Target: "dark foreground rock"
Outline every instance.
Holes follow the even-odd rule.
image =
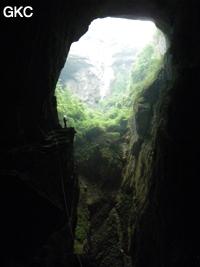
[[[42,144],[37,143],[27,146],[14,148],[6,153],[2,159],[1,186],[1,259],[3,266],[12,266],[16,262],[30,264],[36,266],[61,266],[57,264],[67,264],[67,259],[73,252],[74,232],[76,224],[76,210],[78,198],[78,190],[77,177],[74,170],[73,153],[73,138],[75,133],[73,128],[53,131],[48,134]]]
[[[123,186],[126,193],[131,194],[136,210],[133,209],[134,220],[130,221],[128,231],[130,238],[128,248],[132,261],[131,265],[135,267],[172,267],[199,266],[199,133],[199,115],[200,37],[200,6],[199,1],[157,0],[132,1],[128,0],[71,1],[61,0],[38,1],[29,1],[28,5],[33,5],[34,15],[30,18],[9,18],[1,17],[1,65],[0,130],[1,186],[1,216],[2,228],[1,254],[2,266],[6,266],[7,262],[11,266],[31,266],[30,262],[37,261],[40,266],[56,267],[63,264],[69,265],[67,253],[73,251],[73,243],[65,213],[60,170],[62,170],[71,225],[75,228],[76,217],[77,193],[76,179],[73,168],[72,152],[67,152],[70,146],[63,141],[58,144],[61,166],[55,164],[58,160],[57,145],[45,144],[46,135],[58,126],[54,89],[61,70],[64,65],[71,43],[79,39],[87,30],[89,23],[97,17],[118,16],[146,19],[152,19],[165,34],[168,40],[169,51],[166,59],[169,82],[165,92],[158,100],[159,106],[155,107],[152,136],[149,126],[145,129],[145,125],[139,125],[139,135],[149,133],[149,139],[143,136],[143,143],[138,139],[137,147],[133,145],[136,139],[131,139],[132,151]],[[149,107],[140,102],[143,115],[149,116]],[[116,208],[113,209],[111,219],[117,221]],[[1,1],[1,10],[9,4],[5,1]],[[17,1],[19,5],[25,5],[25,1]],[[9,5],[17,5],[15,1],[10,1]],[[114,262],[109,262],[109,266],[116,266]],[[64,241],[59,241],[65,236]]]

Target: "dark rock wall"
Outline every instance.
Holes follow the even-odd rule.
[[[146,94],[152,92],[158,83],[158,79],[142,93],[141,98],[136,101],[133,115],[132,130],[132,134],[130,142],[130,153],[128,157],[126,169],[124,177],[123,186],[125,192],[132,191],[133,197],[133,207],[135,207],[135,212],[131,216],[131,246],[133,266],[199,266],[199,217],[196,211],[199,210],[199,196],[198,192],[199,184],[197,177],[197,170],[195,161],[198,160],[197,130],[194,122],[198,115],[196,100],[193,94],[196,86],[194,85],[195,77],[199,71],[198,67],[191,69],[185,69],[174,82],[168,81],[164,86],[160,83],[162,89],[158,102],[151,111],[149,107],[151,103],[150,98],[145,99]],[[190,157],[193,150],[195,157]],[[140,117],[138,121],[138,113]]]
[[[42,138],[42,131],[46,130],[51,130],[57,122],[55,107],[56,105],[53,90],[56,84],[57,78],[66,58],[71,39],[68,27],[68,23],[67,7],[60,6],[59,4],[52,6],[45,1],[38,6],[34,2],[30,1],[29,5],[32,5],[34,14],[32,18],[11,18],[4,19],[2,24],[3,34],[2,43],[5,45],[2,51],[3,57],[4,75],[2,75],[3,83],[2,88],[1,121],[1,125],[4,125],[5,133],[1,139],[4,140],[3,144],[9,143],[9,145],[19,143]]]
[[[6,152],[1,160],[1,199],[0,203],[1,217],[1,245],[0,249],[1,261],[1,266],[15,266],[14,263],[25,264],[42,264],[42,266],[55,266],[61,262],[68,263],[67,258],[73,251],[74,234],[76,223],[76,210],[79,197],[77,176],[74,170],[73,147],[74,128],[53,131],[48,134],[44,142],[38,143],[34,143],[24,146],[14,148]]]
[[[190,10],[192,5],[188,4],[177,7],[177,15],[175,19],[173,30],[172,44],[170,50],[170,54],[165,62],[172,58],[172,62],[166,66],[168,75],[171,74],[171,81],[167,82],[155,108],[150,132],[151,136],[146,131],[143,144],[140,143],[141,150],[137,150],[138,160],[134,152],[132,166],[128,167],[129,186],[133,188],[134,202],[137,207],[132,226],[132,252],[133,266],[198,266],[200,261],[199,254],[199,217],[198,213],[200,201],[198,191],[199,186],[197,162],[199,157],[198,152],[199,147],[197,130],[199,117],[198,101],[199,97],[197,76],[199,75],[199,51],[196,46],[198,43],[198,34],[194,32],[194,27],[198,22],[199,18],[195,12]],[[136,146],[141,140],[140,135],[141,121],[137,120],[138,117],[138,109],[134,111],[133,136],[133,141],[132,152],[136,151]],[[138,106],[144,105],[143,111],[148,115],[147,105],[139,102]],[[199,7],[194,2],[195,9],[199,11]],[[139,116],[142,117],[142,113],[139,111]]]
[[[33,150],[41,151],[49,135],[49,131],[59,127],[56,112],[56,101],[54,97],[54,88],[61,69],[64,64],[71,42],[78,39],[86,30],[91,20],[97,17],[127,15],[133,18],[152,18],[158,27],[164,31],[171,45],[168,60],[168,71],[171,75],[172,82],[166,88],[157,108],[151,150],[154,156],[142,156],[149,168],[145,169],[149,182],[147,191],[143,191],[144,187],[138,187],[142,201],[137,217],[135,231],[132,227],[132,248],[130,252],[132,256],[134,266],[197,266],[199,261],[198,246],[199,223],[198,218],[199,205],[198,186],[198,147],[199,141],[197,127],[199,123],[199,92],[198,83],[200,70],[199,65],[200,52],[199,48],[200,6],[198,1],[175,0],[167,1],[146,0],[142,1],[121,0],[75,1],[50,0],[38,3],[31,1],[9,1],[9,5],[31,5],[34,9],[34,14],[32,18],[7,18],[1,17],[1,37],[2,49],[1,62],[2,66],[1,77],[0,119],[1,127],[0,141],[1,145],[1,166],[3,203],[1,207],[4,236],[2,259],[6,260],[8,255],[10,260],[24,260],[23,251],[25,249],[28,261],[36,255],[35,251],[44,245],[46,237],[55,240],[55,236],[62,239],[62,234],[52,235],[56,222],[55,217],[61,218],[58,206],[55,202],[63,204],[59,199],[59,193],[54,199],[54,186],[62,186],[56,175],[50,183],[50,189],[45,189],[50,195],[40,193],[45,187],[40,185],[31,189],[29,185],[35,184],[34,177],[37,165],[36,160],[32,161],[33,154],[29,151],[39,143],[39,148]],[[68,185],[70,204],[69,210],[76,206],[76,179],[72,183],[69,177],[73,170],[73,163],[68,171],[66,165],[72,158],[72,154],[63,143],[59,149],[61,156],[61,164],[64,169],[64,180]],[[42,168],[37,172],[38,184],[50,173],[52,161],[56,162],[57,154],[51,151],[43,151],[43,158],[38,157],[38,165],[45,161],[47,172]],[[47,266],[58,266],[55,262],[61,259],[58,255],[51,261],[50,258],[60,251],[63,243],[57,242],[57,246],[47,245],[48,249],[42,256],[38,256],[39,262],[43,260]],[[18,228],[9,224],[10,219],[21,227],[20,233],[28,233],[23,244]],[[33,223],[29,212],[26,218],[27,205],[31,207],[38,219]],[[48,224],[45,214],[37,213],[36,201],[42,209],[51,217]],[[33,240],[34,248],[29,249],[26,245],[28,239]],[[17,200],[14,209],[8,202],[12,197]],[[19,196],[11,191],[12,185],[21,192]],[[8,1],[1,1],[1,10],[8,5]],[[21,151],[23,145],[27,145],[25,155]],[[30,227],[25,232],[23,222]],[[60,233],[66,227],[61,222]],[[71,212],[71,218],[75,220],[75,213]],[[72,242],[68,244],[69,252],[72,248]],[[16,247],[12,242],[16,235]],[[66,138],[72,141],[69,132]],[[34,240],[37,234],[39,240]],[[27,175],[28,179],[21,179]],[[42,222],[38,227],[38,220]],[[30,192],[27,196],[24,192]],[[35,196],[31,197],[33,191]]]
[[[1,125],[4,125],[4,130],[1,134],[4,146],[28,141],[42,138],[42,131],[50,130],[58,123],[55,109],[56,103],[54,96],[54,88],[60,72],[65,62],[70,45],[74,41],[87,31],[87,27],[92,20],[99,16],[130,14],[136,17],[141,16],[152,18],[162,17],[162,21],[158,19],[159,25],[166,31],[171,26],[170,21],[171,17],[167,17],[168,11],[168,7],[153,4],[148,1],[145,3],[126,1],[93,1],[59,1],[44,1],[39,5],[33,1],[29,1],[29,5],[33,6],[34,13],[31,18],[3,18],[1,23],[2,27],[2,64],[4,72],[2,76],[1,119]],[[1,2],[1,10],[6,6],[6,1]],[[27,1],[17,1],[23,5]],[[162,16],[164,10],[167,14]],[[12,6],[16,5],[14,0]]]
[[[98,266],[106,267],[114,265],[119,267],[125,265],[130,266],[131,257],[126,255],[127,247],[127,216],[130,212],[130,206],[132,195],[128,196],[121,192],[121,186],[122,172],[125,159],[124,151],[126,146],[125,138],[127,129],[118,126],[118,130],[126,131],[120,135],[119,132],[106,133],[93,128],[93,133],[88,131],[82,147],[79,143],[75,151],[76,159],[80,185],[80,196],[78,208],[78,218],[76,234],[76,243],[75,248],[78,253],[87,255],[95,260]]]
[[[149,199],[153,199],[150,210],[155,209],[156,217],[161,216],[160,225],[152,230],[153,239],[157,238],[155,247],[157,251],[154,252],[159,260],[154,266],[160,266],[160,262],[165,266],[198,266],[200,261],[199,256],[199,218],[196,212],[199,208],[199,195],[197,191],[199,187],[199,182],[196,176],[195,159],[190,155],[197,155],[195,151],[193,142],[197,142],[196,135],[196,131],[192,125],[195,124],[194,117],[199,115],[196,109],[196,101],[193,94],[196,86],[194,83],[195,77],[199,71],[200,68],[184,69],[173,85],[169,85],[164,93],[158,106],[156,123],[157,131],[154,146],[153,170],[152,175],[153,182],[150,192]],[[161,242],[164,247],[159,249]],[[154,177],[159,177],[156,182]]]

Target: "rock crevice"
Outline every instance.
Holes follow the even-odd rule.
[[[123,183],[123,187],[126,193],[131,194],[136,210],[133,209],[134,219],[125,224],[129,239],[128,247],[134,267],[152,266],[156,267],[199,266],[199,222],[198,213],[200,200],[198,192],[199,184],[199,131],[199,96],[200,52],[199,48],[200,6],[199,1],[155,0],[134,1],[128,0],[78,1],[50,0],[41,2],[31,1],[34,12],[33,18],[1,18],[2,62],[0,110],[1,186],[1,209],[2,227],[1,258],[4,266],[31,265],[32,260],[38,255],[37,250],[43,251],[39,257],[38,264],[48,266],[69,265],[66,249],[71,252],[74,244],[69,232],[69,220],[62,210],[63,204],[59,174],[59,165],[55,166],[57,155],[53,144],[48,147],[44,143],[45,137],[50,131],[61,128],[58,123],[54,90],[61,70],[64,65],[70,45],[87,31],[89,23],[97,17],[114,16],[131,16],[131,18],[152,19],[166,35],[169,41],[169,53],[166,60],[171,79],[162,95],[158,97],[158,107],[152,104],[150,108],[142,103],[145,116],[154,113],[153,125],[137,122],[138,133],[129,141],[133,148],[141,134],[143,142],[138,145],[139,149],[133,149],[133,153],[130,157]],[[71,220],[75,228],[78,192],[76,178],[71,179],[74,169],[72,155],[72,142],[59,141],[59,149]],[[1,1],[1,11],[9,3]],[[111,216],[108,225],[116,218]]]

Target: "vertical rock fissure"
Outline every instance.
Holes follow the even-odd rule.
[[[87,194],[88,210],[90,229],[90,259],[85,261],[86,266],[95,266],[93,258],[101,262],[101,266],[123,266],[126,258],[126,265],[137,267],[172,267],[199,266],[199,196],[199,96],[200,52],[199,48],[200,4],[197,0],[167,1],[148,0],[140,1],[121,0],[81,1],[48,0],[40,2],[30,1],[34,11],[33,18],[11,18],[1,17],[2,69],[1,76],[0,121],[1,129],[0,133],[1,215],[1,266],[78,266],[73,256],[73,241],[69,232],[68,221],[65,211],[57,161],[57,151],[51,130],[62,130],[58,123],[54,93],[54,87],[65,61],[71,43],[79,38],[87,29],[89,23],[96,17],[124,15],[133,18],[152,18],[166,34],[171,42],[166,65],[167,81],[172,75],[172,81],[167,83],[159,97],[157,105],[151,105],[143,94],[143,101],[139,102],[136,110],[143,110],[143,115],[150,116],[152,120],[144,134],[142,125],[136,125],[137,115],[133,121],[133,127],[138,126],[136,135],[126,139],[124,144],[129,141],[131,148],[127,155],[127,165],[122,154],[123,160],[115,158],[119,164],[117,169],[99,168],[88,184],[81,184],[80,199]],[[73,132],[63,130],[59,146],[72,222],[75,229],[78,194],[77,178],[74,173],[73,154]],[[100,189],[95,188],[94,181],[100,173],[109,177],[107,188],[102,184],[98,184]],[[101,147],[96,146],[93,161],[98,166]],[[116,198],[116,187],[122,183],[120,169],[124,168],[122,186]],[[118,185],[112,189],[112,174],[117,177]],[[111,158],[107,150],[103,149],[104,157]],[[6,1],[1,1],[1,10],[7,5]],[[119,246],[119,228],[123,235]],[[104,250],[104,244],[109,244],[110,250]],[[115,145],[115,137],[107,141]],[[113,209],[117,211],[118,218],[111,213]],[[78,218],[84,215],[78,209]],[[121,225],[116,228],[116,220]],[[71,166],[66,169],[66,162]],[[104,228],[108,229],[105,236]],[[84,171],[88,171],[87,164]],[[80,231],[81,236],[86,235]]]

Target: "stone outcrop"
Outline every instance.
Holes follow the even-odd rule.
[[[98,105],[99,101],[103,100],[107,95],[111,94],[110,89],[113,82],[119,74],[123,74],[124,79],[129,79],[130,73],[135,57],[137,51],[130,50],[127,54],[121,55],[121,59],[119,55],[112,59],[112,62],[106,62],[106,60],[93,61],[88,57],[81,57],[77,55],[70,55],[60,77],[61,83],[70,88],[71,92],[79,97],[83,103],[86,103],[90,108],[94,108]]]
[[[198,187],[199,183],[195,178],[190,176],[190,169],[192,166],[190,155],[192,143],[189,137],[191,130],[191,124],[189,113],[193,116],[194,107],[190,105],[188,86],[193,90],[194,86],[190,79],[198,69],[192,71],[188,69],[180,75],[174,84],[170,82],[166,85],[164,90],[159,98],[152,125],[152,136],[146,135],[137,159],[132,155],[132,165],[127,166],[126,181],[129,186],[133,190],[134,202],[136,206],[132,228],[132,258],[135,266],[188,266],[186,265],[198,266],[199,262],[198,249],[199,243],[195,233],[198,233],[198,218],[194,215],[199,206],[195,199],[198,198],[195,188],[191,193],[191,187]],[[177,98],[176,106],[173,105],[174,98]],[[184,113],[183,107],[189,111]],[[193,97],[192,103],[196,102]],[[134,172],[130,175],[132,169]]]
[[[39,258],[45,262],[44,266],[52,266],[67,265],[67,259],[63,262],[62,244],[72,252],[73,241],[66,244],[61,242],[68,220],[58,206],[63,205],[59,192],[56,198],[54,188],[62,187],[57,175],[50,180],[50,189],[41,194],[44,188],[40,183],[48,179],[52,169],[51,163],[57,160],[57,155],[50,150],[41,154],[45,138],[48,132],[59,128],[56,110],[56,101],[54,95],[54,88],[67,56],[70,44],[86,32],[89,24],[94,18],[108,16],[128,16],[132,18],[146,18],[154,20],[156,24],[167,36],[170,48],[167,60],[167,71],[171,81],[158,99],[153,126],[152,139],[139,145],[141,149],[138,153],[137,174],[133,171],[129,175],[131,181],[124,184],[125,188],[133,194],[137,210],[129,228],[130,240],[129,252],[132,258],[133,267],[188,266],[199,266],[199,260],[199,172],[199,90],[198,86],[200,69],[199,31],[200,23],[199,11],[200,7],[199,1],[155,0],[134,1],[128,0],[63,1],[49,0],[40,2],[32,1],[28,4],[33,6],[34,14],[32,18],[1,18],[1,37],[2,49],[1,62],[2,66],[1,77],[0,119],[1,127],[0,135],[1,163],[1,215],[3,234],[3,240],[1,248],[1,259],[5,266],[31,266],[30,261],[38,255],[35,251],[46,244],[47,248]],[[68,186],[69,210],[73,210],[77,198],[73,192],[77,190],[75,180],[73,184],[66,165],[70,163],[66,145],[63,145],[61,164],[64,169],[64,181]],[[43,166],[41,170],[37,169],[37,164],[49,162],[45,171]],[[148,115],[149,108],[142,103],[144,114]],[[7,1],[1,1],[1,10],[8,5]],[[36,216],[33,222],[29,206]],[[33,241],[33,248],[27,245],[28,240]],[[34,182],[36,173],[39,185]],[[115,209],[112,217],[117,220]],[[70,217],[75,220],[75,211]],[[59,234],[52,234],[59,228]],[[136,166],[131,160],[128,164]],[[35,148],[39,142],[40,148]],[[73,164],[70,168],[73,174]],[[137,180],[132,178],[136,174]],[[23,251],[27,254],[25,259]],[[59,173],[58,167],[55,171]]]
[[[12,266],[16,261],[20,264],[41,264],[46,267],[60,262],[67,263],[73,252],[74,235],[76,223],[76,210],[79,196],[77,175],[74,170],[73,148],[74,128],[51,131],[45,137],[43,142],[39,143],[34,143],[24,146],[12,148],[5,153],[1,159],[1,216],[2,220],[1,229],[1,262],[2,266]]]
[[[131,266],[131,258],[128,249],[130,242],[127,230],[129,225],[131,210],[132,196],[121,191],[122,172],[125,162],[124,150],[126,150],[126,143],[123,136],[121,138],[119,133],[108,133],[104,132],[92,138],[82,146],[78,146],[75,153],[77,162],[80,185],[80,198],[78,208],[78,219],[76,235],[77,242],[75,248],[80,254],[84,254],[95,260],[97,266],[111,266],[114,261],[115,266]]]
[[[77,95],[80,100],[85,103],[91,108],[95,108],[101,100],[105,99],[107,96],[111,95],[111,88],[116,79],[123,76],[124,86],[121,90],[124,91],[131,72],[132,66],[135,60],[137,52],[142,49],[133,38],[131,43],[130,38],[135,33],[129,32],[130,28],[129,24],[129,30],[125,31],[126,35],[122,37],[114,32],[112,31],[117,29],[113,26],[107,27],[111,24],[112,26],[114,23],[113,19],[108,18],[101,21],[97,20],[91,24],[89,30],[79,41],[72,44],[66,63],[60,75],[60,81],[63,86],[64,87],[68,86],[73,94]],[[121,20],[121,24],[126,28],[128,21],[124,20]],[[121,29],[120,34],[124,33],[124,29]],[[100,22],[103,28],[99,27]],[[117,25],[120,24],[119,20]],[[129,40],[125,39],[129,37]],[[117,23],[116,18],[115,21]]]

